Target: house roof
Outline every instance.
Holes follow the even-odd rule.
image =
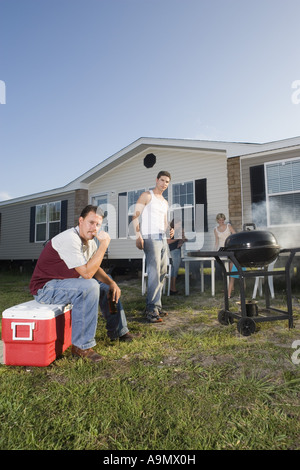
[[[241,158],[253,157],[257,157],[272,153],[273,154],[300,150],[300,137],[296,137],[294,138],[286,139],[278,141],[269,142],[261,145],[256,149],[252,149],[248,153],[244,153]]]
[[[263,143],[249,143],[237,142],[215,141],[188,139],[155,138],[141,137],[116,153],[105,159],[97,165],[66,185],[62,187],[13,199],[0,202],[0,207],[6,205],[39,198],[44,197],[48,197],[59,194],[71,192],[77,189],[88,189],[88,185],[105,173],[113,169],[116,163],[120,164],[130,159],[140,152],[149,148],[184,148],[190,150],[199,150],[217,152],[224,152],[228,158],[240,156],[257,156],[265,152],[276,151],[285,149],[300,148],[300,136],[292,138],[271,142]]]
[[[113,168],[116,161],[120,164],[128,160],[144,150],[148,148],[162,148],[160,147],[169,148],[184,149],[192,150],[192,149],[205,151],[222,152],[226,153],[228,157],[240,155],[252,151],[257,151],[260,144],[237,143],[233,142],[209,141],[190,139],[151,138],[142,137],[132,143],[123,149],[104,160],[93,168],[82,175],[71,183],[69,184],[73,184],[79,181],[86,184],[89,184],[100,176]]]

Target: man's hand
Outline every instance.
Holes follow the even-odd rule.
[[[142,237],[140,235],[136,240],[136,247],[141,250],[145,249],[144,248],[144,241]]]
[[[100,244],[96,252],[88,262],[84,266],[75,267],[75,269],[79,274],[81,276],[86,279],[91,279],[95,274],[98,270],[102,262],[103,258],[111,240],[109,234],[103,231],[92,234],[99,240]]]
[[[111,240],[111,239],[108,233],[104,231],[100,231],[96,233],[95,236],[98,240],[100,243],[104,243],[108,246]]]
[[[109,284],[110,289],[109,290],[108,296],[112,299],[112,301],[117,303],[119,300],[121,296],[121,291],[117,284],[113,281],[112,280]]]

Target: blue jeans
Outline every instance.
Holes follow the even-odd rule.
[[[124,310],[119,300],[117,307],[117,313],[113,315],[109,313],[109,307],[107,295],[109,290],[109,286],[94,279],[74,278],[76,279],[52,280],[46,283],[43,288],[38,290],[35,300],[41,303],[48,304],[72,304],[72,344],[81,349],[88,349],[96,345],[95,337],[98,319],[98,311],[99,305],[106,324],[107,333],[110,339],[116,339],[128,332],[127,323]]]
[[[172,259],[171,276],[172,277],[177,277],[178,272],[181,262],[181,249],[179,248],[177,248],[173,250],[170,250],[170,254]]]
[[[160,310],[162,306],[161,298],[164,278],[167,272],[168,260],[168,246],[165,238],[160,240],[150,239],[144,239],[144,249],[146,260],[146,268],[148,276],[146,307],[148,311]]]

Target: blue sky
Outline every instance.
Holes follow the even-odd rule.
[[[63,186],[140,137],[184,138],[248,142],[263,142],[283,139],[300,135],[300,104],[292,102],[292,83],[300,79],[299,40],[300,0],[171,0],[0,0],[0,79],[2,86],[0,97],[0,201]]]

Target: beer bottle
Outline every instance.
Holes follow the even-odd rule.
[[[116,302],[112,299],[112,293],[109,293],[109,299],[108,297],[109,306],[109,310],[110,314],[116,314],[117,312],[117,306]]]

